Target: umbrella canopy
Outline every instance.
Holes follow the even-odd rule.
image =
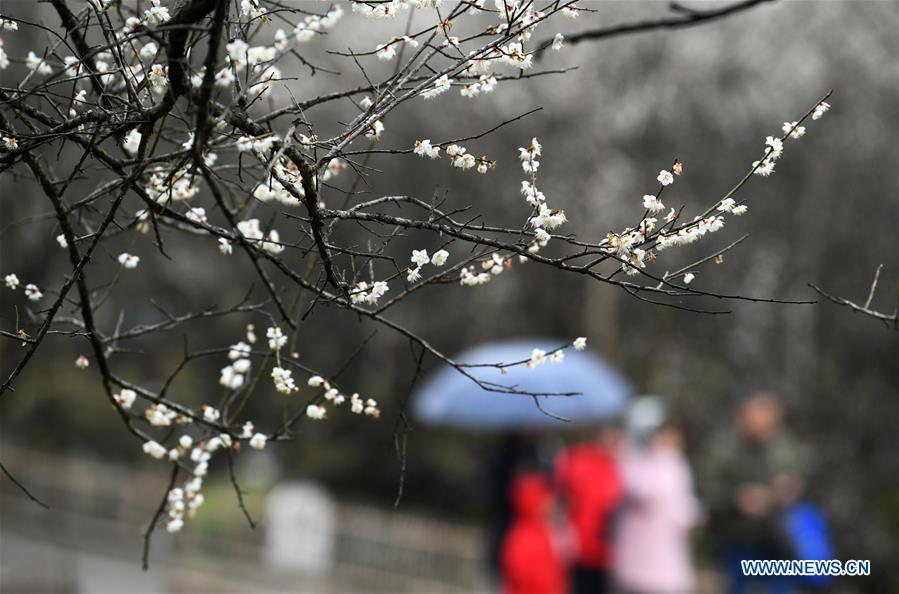
[[[539,404],[545,411],[576,423],[594,422],[623,414],[632,393],[631,385],[616,371],[593,353],[566,349],[564,360],[558,364],[547,362],[533,369],[520,365],[509,367],[504,374],[496,367],[471,368],[467,370],[478,380],[517,390],[538,393],[577,392],[575,396],[538,396]],[[490,391],[484,389],[452,367],[444,364],[436,370],[415,394],[412,410],[416,417],[426,422],[465,428],[561,428],[568,424],[540,411],[531,396]],[[563,343],[550,339],[500,341],[479,346],[455,356],[455,362],[471,364],[511,363],[528,359],[533,348],[538,347],[548,351]]]

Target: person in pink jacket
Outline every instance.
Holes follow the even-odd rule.
[[[698,521],[698,504],[693,492],[691,471],[682,450],[682,438],[679,429],[673,423],[661,423],[651,428],[644,428],[642,439],[624,449],[619,458],[620,469],[625,491],[625,501],[617,527],[613,557],[613,573],[618,589],[629,594],[688,594],[694,591],[695,586],[690,547],[690,529]]]

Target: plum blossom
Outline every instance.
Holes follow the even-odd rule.
[[[161,459],[165,456],[167,452],[166,448],[162,446],[155,441],[151,440],[144,443],[142,447],[143,451],[150,456],[156,459]]]
[[[425,99],[431,99],[449,90],[452,84],[453,80],[444,74],[437,79],[432,87],[431,86],[418,94]]]
[[[150,0],[151,6],[149,9],[144,12],[144,17],[148,24],[155,26],[169,21],[171,18],[167,7],[161,5],[161,0]]]
[[[553,50],[559,50],[563,47],[564,41],[564,37],[562,33],[557,33],[554,38],[551,46]]]
[[[141,134],[136,127],[126,135],[122,146],[124,150],[133,156],[138,152],[141,140]]]
[[[431,159],[437,159],[440,155],[440,146],[432,146],[431,142],[428,138],[423,140],[416,140],[413,151],[417,155],[423,157],[427,157]]]
[[[383,44],[378,46],[375,53],[379,60],[385,61],[389,61],[393,59],[396,55],[395,44],[391,43]]]
[[[273,351],[279,351],[287,342],[287,338],[279,327],[269,327],[266,332],[269,348]]]
[[[52,74],[53,70],[51,66],[42,58],[36,55],[33,51],[29,51],[24,63],[28,69],[39,74]]]
[[[141,259],[137,256],[126,253],[123,253],[118,256],[118,260],[121,265],[126,269],[133,269],[137,267],[140,260]]]
[[[643,196],[643,207],[647,210],[654,213],[663,211],[665,209],[665,205],[662,202],[658,196],[649,194]]]
[[[782,130],[785,134],[789,133],[791,138],[796,139],[801,138],[805,133],[807,129],[803,126],[797,126],[798,122],[784,122]]]
[[[435,266],[439,267],[445,264],[449,256],[449,252],[442,249],[437,251],[432,255],[431,259],[431,263]]]
[[[120,407],[127,410],[131,408],[136,398],[136,392],[129,389],[122,389],[118,394],[114,394],[113,398]]]
[[[324,419],[326,415],[326,411],[325,407],[318,405],[313,404],[309,404],[306,409],[306,416],[312,419],[316,420],[320,420]]]
[[[219,410],[213,407],[207,405],[203,405],[202,408],[203,416],[204,420],[208,422],[213,423],[217,422],[220,418],[221,414]]]
[[[385,128],[383,123],[379,120],[375,120],[370,124],[369,129],[366,133],[367,138],[372,141],[376,141],[380,139],[381,135]]]
[[[821,118],[830,108],[830,104],[825,101],[821,101],[815,108],[812,114],[812,119],[817,120]]]
[[[775,164],[771,159],[765,159],[761,161],[757,161],[753,162],[752,166],[755,174],[764,177],[768,177],[774,172],[774,168]]]
[[[43,296],[43,294],[38,287],[38,286],[32,283],[30,283],[25,286],[24,292],[27,298],[31,301],[39,301]]]
[[[546,360],[546,352],[543,350],[538,348],[534,348],[528,361],[525,365],[529,368],[533,368],[537,366],[542,365]]]
[[[194,207],[189,209],[185,216],[188,219],[194,222],[201,223],[207,223],[207,217],[205,209],[201,207]]]
[[[419,266],[423,266],[429,263],[430,260],[426,250],[422,249],[423,250],[413,250],[412,252],[411,261]]]
[[[249,443],[250,447],[260,450],[264,449],[266,445],[268,438],[264,434],[260,433],[256,433],[250,438]]]
[[[292,377],[292,371],[290,370],[279,367],[273,367],[271,374],[276,390],[280,393],[285,394],[290,394],[298,389]]]

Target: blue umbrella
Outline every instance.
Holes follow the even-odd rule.
[[[413,406],[414,415],[425,422],[465,428],[529,428],[542,427],[561,428],[569,425],[553,416],[561,417],[575,423],[595,422],[622,414],[632,393],[631,385],[616,371],[594,354],[566,348],[564,360],[557,364],[547,362],[532,369],[522,365],[508,367],[505,374],[495,367],[467,368],[468,372],[483,383],[534,393],[579,393],[572,396],[538,396],[539,408],[531,396],[486,390],[451,366],[444,364],[425,382],[415,395]],[[503,341],[482,345],[461,353],[454,360],[460,363],[475,364],[511,363],[528,359],[534,347],[549,351],[563,343],[549,339]]]

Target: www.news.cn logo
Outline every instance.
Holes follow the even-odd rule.
[[[848,560],[844,562],[839,560],[741,560],[743,574],[749,576],[865,576],[870,575],[870,560]]]

